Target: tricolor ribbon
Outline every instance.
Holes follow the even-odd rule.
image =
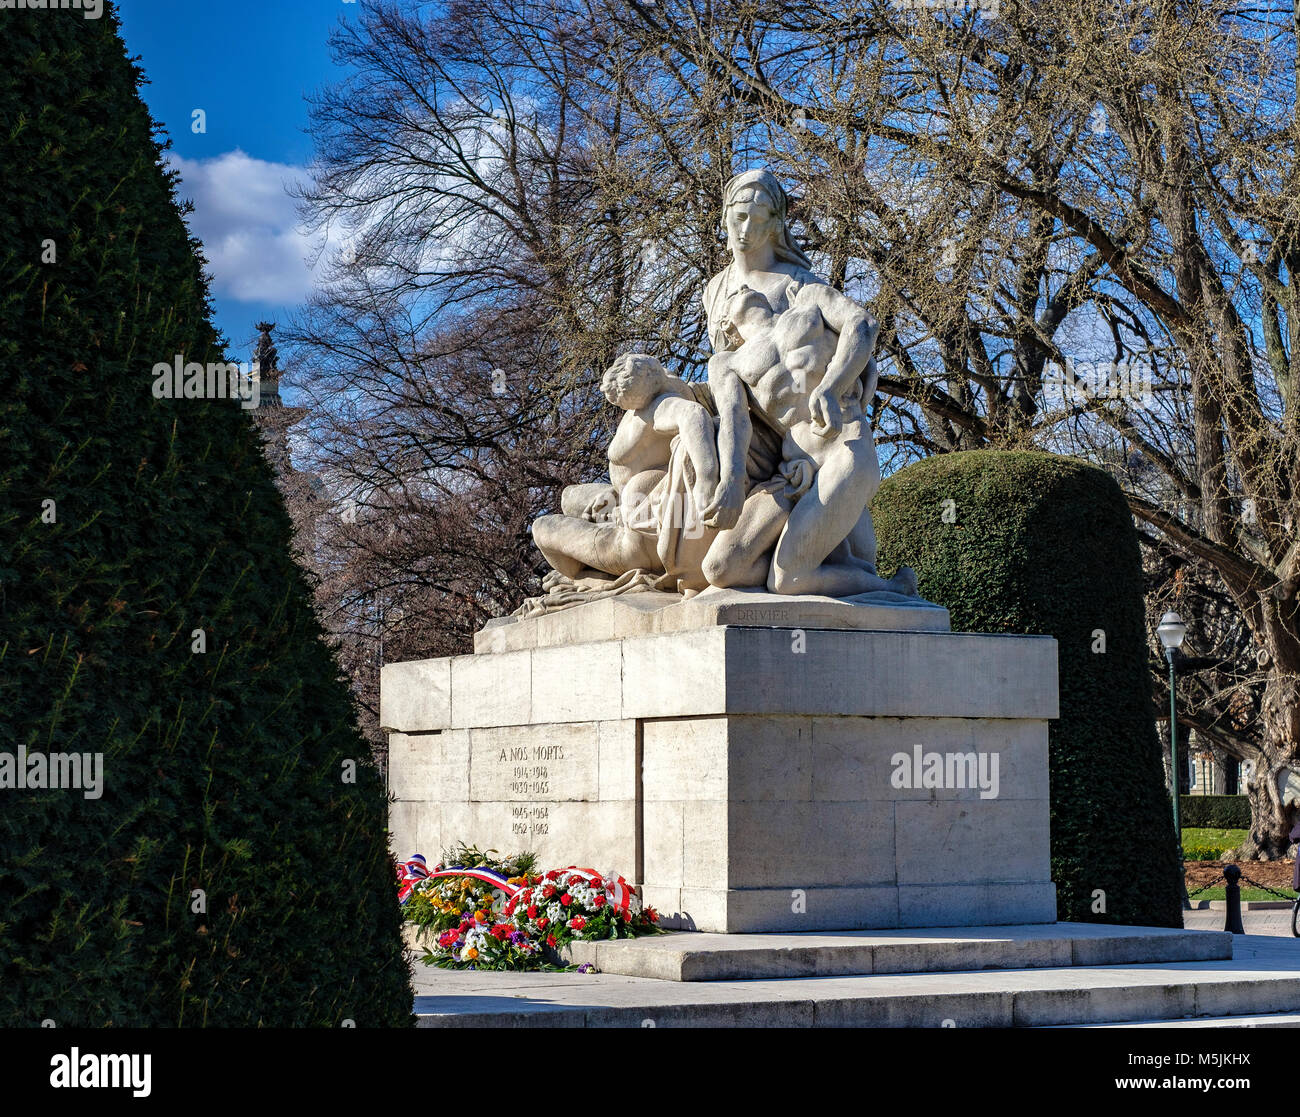
[[[520,886],[511,884],[507,878],[488,869],[456,867],[430,872],[424,855],[417,854],[400,866],[398,872],[400,886],[398,895],[399,903],[404,904],[408,901],[416,886],[424,880],[432,880],[469,877],[488,884],[512,897],[520,890]]]
[[[469,877],[488,884],[512,897],[520,890],[521,886],[515,885],[502,875],[483,868],[473,868],[453,867],[448,869],[430,873],[427,879],[440,879]]]
[[[452,867],[431,872],[423,855],[416,854],[398,867],[399,889],[399,903],[405,904],[421,881],[468,877],[483,882],[513,898],[522,890],[522,886],[512,884],[505,876],[485,868]],[[553,881],[566,875],[579,878],[591,883],[597,881],[601,882],[613,908],[620,914],[629,912],[633,893],[631,887],[622,876],[604,877],[590,868],[571,867],[550,871],[544,878]]]
[[[397,867],[399,886],[398,900],[400,904],[405,904],[409,899],[415,887],[418,882],[429,877],[429,872],[425,858],[421,855],[417,854]]]
[[[590,882],[597,880],[601,880],[615,910],[621,914],[626,913],[630,908],[632,890],[623,877],[619,876],[612,879],[604,877],[590,869],[574,867],[570,867],[560,872],[577,876]]]

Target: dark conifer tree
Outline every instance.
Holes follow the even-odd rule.
[[[0,161],[8,188],[0,216],[0,751],[103,756],[99,798],[74,789],[4,787],[0,769],[0,1019],[8,1024],[115,1025],[397,1025],[411,1021],[411,989],[402,954],[381,782],[356,727],[352,703],[310,608],[308,584],[290,557],[290,526],[247,410],[231,399],[166,398],[157,364],[223,362],[198,248],[187,232],[153,123],[138,93],[143,74],[126,56],[113,10],[89,21],[78,10],[6,12],[0,42]]]

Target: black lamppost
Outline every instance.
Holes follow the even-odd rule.
[[[1177,613],[1167,611],[1156,628],[1169,665],[1170,714],[1170,744],[1173,812],[1175,834],[1182,864],[1182,845],[1180,819],[1180,784],[1177,751],[1176,693],[1175,670],[1175,653],[1183,642],[1188,628]],[[1183,910],[1190,910],[1190,902],[1186,891],[1185,874],[1180,874]]]

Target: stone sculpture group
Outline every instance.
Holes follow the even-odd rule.
[[[786,193],[769,172],[753,170],[727,184],[723,207],[732,260],[703,291],[712,355],[706,382],[688,382],[645,353],[625,353],[603,374],[602,392],[621,414],[608,450],[608,481],[566,487],[558,511],[535,521],[533,536],[551,567],[542,594],[475,634],[475,654],[383,666],[379,723],[390,731],[391,825],[399,849],[441,848],[456,840],[490,848],[525,847],[557,864],[619,864],[668,926],[723,934],[1051,922],[1056,913],[1049,852],[1048,720],[1058,715],[1055,643],[1048,637],[953,633],[947,609],[919,598],[911,569],[881,578],[869,504],[881,480],[867,410],[876,386],[876,323],[866,310],[816,276],[789,234]]]
[[[875,346],[878,324],[868,311],[818,277],[790,234],[786,191],[769,171],[756,169],[733,178],[726,187],[723,206],[731,262],[705,286],[704,302],[711,348],[707,385],[685,382],[647,354],[625,354],[606,372],[601,387],[608,400],[624,412],[608,450],[609,482],[569,486],[562,495],[561,512],[540,517],[533,526],[534,540],[553,569],[543,581],[545,596],[527,602],[520,614],[532,615],[638,589],[660,589],[690,597],[709,588],[762,588],[781,595],[814,595],[882,602],[916,602],[916,578],[907,566],[886,581],[876,570],[876,542],[868,506],[881,481],[872,430],[865,411],[876,387]]]

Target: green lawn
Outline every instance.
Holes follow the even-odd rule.
[[[1225,850],[1235,848],[1246,838],[1248,831],[1241,829],[1185,828],[1182,832],[1183,850],[1199,853],[1215,850]],[[1242,886],[1240,898],[1244,901],[1275,901],[1291,897],[1289,895],[1281,897],[1255,887]],[[1193,895],[1193,901],[1226,899],[1224,886],[1220,884]],[[1217,860],[1217,856],[1205,859]]]
[[[1245,901],[1284,901],[1292,899],[1292,895],[1288,893],[1281,896],[1256,888],[1247,886],[1241,888],[1240,900]],[[1190,898],[1193,903],[1205,900],[1226,900],[1225,888],[1220,886],[1207,889],[1197,893]]]
[[[1220,852],[1237,847],[1246,837],[1249,832],[1244,829],[1185,828],[1181,831],[1183,851],[1216,849]]]

